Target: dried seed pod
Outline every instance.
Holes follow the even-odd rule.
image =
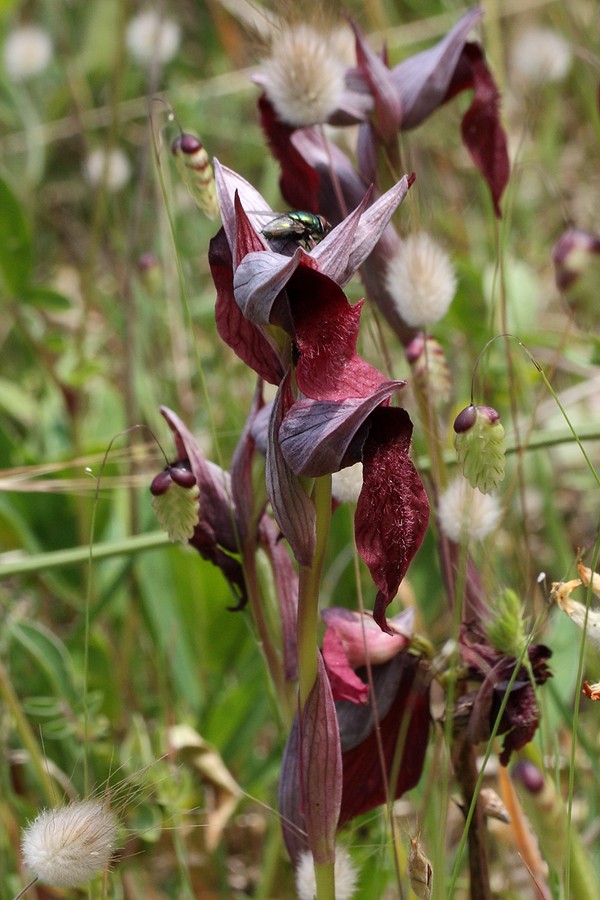
[[[408,874],[412,890],[420,900],[430,900],[432,892],[432,878],[433,876],[431,863],[425,854],[422,847],[419,836],[410,837],[411,848],[408,857]]]

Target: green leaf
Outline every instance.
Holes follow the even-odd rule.
[[[48,680],[58,694],[68,700],[73,706],[80,702],[74,687],[70,662],[67,651],[63,643],[46,628],[37,623],[22,620],[12,623],[8,630],[10,637],[32,656],[39,667],[45,673]]]
[[[72,304],[69,298],[54,289],[43,286],[33,285],[21,295],[21,300],[37,308],[53,312],[63,312],[68,311],[72,308]]]
[[[31,274],[33,256],[30,227],[22,205],[5,180],[0,179],[0,276],[8,293],[21,294],[26,291]]]

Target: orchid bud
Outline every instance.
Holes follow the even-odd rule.
[[[543,790],[545,782],[544,777],[542,773],[533,762],[526,760],[521,760],[512,769],[512,777],[514,781],[520,782],[525,789],[531,794],[538,794]]]
[[[569,227],[561,236],[554,246],[552,253],[552,259],[555,269],[556,285],[562,291],[567,291],[579,277],[583,275],[592,263],[595,256],[600,256],[600,238],[585,231]]]
[[[564,232],[555,245],[552,253],[557,287],[563,294],[563,299],[569,313],[573,316],[580,327],[596,330],[597,322],[597,287],[600,276],[600,237],[578,229],[571,228]]]
[[[148,293],[157,294],[162,284],[162,274],[160,265],[156,257],[152,252],[149,251],[142,254],[139,258],[137,264],[138,273],[142,282]]]
[[[491,493],[504,477],[505,452],[504,447],[504,429],[499,420],[499,415],[493,408],[469,406],[460,412],[454,421],[454,445],[458,455],[458,461],[463,473],[473,488],[477,488],[483,493]]]
[[[422,393],[426,393],[434,406],[439,407],[448,401],[450,395],[451,381],[450,372],[443,349],[436,339],[428,335],[421,333],[412,340],[406,348],[406,356],[411,368],[414,386]]]

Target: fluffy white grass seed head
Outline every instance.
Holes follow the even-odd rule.
[[[332,493],[335,500],[340,503],[345,502],[356,503],[362,489],[363,479],[362,462],[352,465],[332,474]]]
[[[449,484],[440,496],[438,508],[438,518],[440,527],[446,537],[457,543],[466,538],[472,541],[481,541],[497,527],[501,514],[500,506],[495,496],[481,493],[477,488],[472,488],[463,476],[459,475]]]
[[[539,85],[549,82],[558,82],[564,80],[568,74],[572,64],[572,51],[566,40],[560,34],[550,29],[532,28],[523,31],[518,34],[512,47],[511,56],[512,71],[522,80],[533,85]]]
[[[284,25],[274,33],[271,43],[270,54],[262,63],[257,80],[264,88],[280,120],[293,127],[302,127],[324,123],[339,106],[345,87],[345,67],[339,52],[340,42],[336,31],[328,28],[326,22],[321,29],[305,22]]]
[[[120,149],[114,148],[108,151],[98,148],[90,153],[84,162],[84,174],[88,183],[95,187],[103,183],[109,192],[115,193],[121,190],[129,181],[131,174],[131,165],[126,155]]]
[[[357,871],[346,848],[337,846],[335,862],[335,900],[351,900],[355,892],[358,876]],[[313,900],[316,896],[316,885],[313,858],[311,852],[306,852],[301,857],[296,873],[296,884],[299,900]]]
[[[456,288],[456,277],[453,265],[446,251],[426,232],[417,232],[409,236],[401,242],[397,251],[389,261],[386,276],[386,287],[404,321],[410,326],[417,327],[428,326],[440,320],[446,313],[454,296]]]
[[[39,74],[46,69],[52,59],[53,47],[49,34],[39,26],[27,25],[15,29],[7,35],[4,44],[3,53],[5,72],[12,81],[20,81]]]
[[[90,800],[74,802],[60,809],[50,809],[42,811],[33,822],[28,825],[23,834],[21,845],[24,862],[40,881],[55,887],[74,887],[86,882],[107,867],[116,844],[117,830],[117,819],[102,801]]]
[[[155,61],[164,64],[172,60],[180,47],[181,33],[178,23],[162,16],[151,8],[139,13],[129,21],[126,31],[126,45],[131,55],[136,61],[145,66],[149,66]]]

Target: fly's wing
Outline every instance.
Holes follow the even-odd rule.
[[[306,234],[306,227],[303,223],[284,214],[277,217],[265,225],[262,232],[265,237],[273,239],[291,237],[298,235],[302,236]]]

